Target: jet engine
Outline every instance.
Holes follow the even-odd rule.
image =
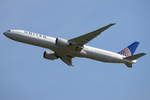
[[[65,47],[69,46],[69,44],[68,40],[61,38],[57,38],[56,41],[56,45],[60,47]]]
[[[43,57],[47,59],[54,60],[58,58],[54,52],[49,50],[45,50],[47,51],[44,51]]]
[[[73,50],[78,51],[82,51],[80,50],[84,47],[79,45],[78,45],[74,42],[66,40],[67,39],[60,38],[56,38],[56,46],[61,47],[59,48],[64,48],[68,47],[72,49]]]

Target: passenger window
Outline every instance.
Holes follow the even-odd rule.
[[[45,34],[44,36],[43,34],[43,38],[46,38]]]

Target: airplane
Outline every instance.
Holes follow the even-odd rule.
[[[73,66],[72,62],[72,58],[76,57],[87,58],[103,62],[114,63],[121,63],[125,64],[128,68],[132,68],[132,64],[135,64],[137,61],[137,59],[147,54],[145,53],[139,53],[134,55],[134,53],[139,44],[137,41],[128,46],[119,52],[113,52],[101,49],[100,49],[85,45],[87,43],[99,35],[104,31],[115,24],[116,23],[112,23],[112,24],[107,25],[99,29],[88,33],[68,40],[63,38],[58,37],[56,38],[40,34],[31,32],[30,31],[14,29],[9,30],[3,33],[5,36],[13,40],[41,47],[46,48],[48,49],[44,51],[43,57],[46,59],[52,60],[59,59],[59,58],[65,63],[70,66]]]

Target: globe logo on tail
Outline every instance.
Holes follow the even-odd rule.
[[[132,54],[129,48],[125,48],[119,52],[121,54],[125,56],[132,56]]]

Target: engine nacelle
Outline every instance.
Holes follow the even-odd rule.
[[[80,50],[84,47],[82,46],[81,46],[75,43],[76,42],[69,41],[65,39],[61,38],[56,38],[56,46],[58,46],[60,48],[67,48],[67,47],[73,50],[78,51],[82,51]]]
[[[47,59],[54,60],[58,58],[55,53],[49,50],[45,50],[47,51],[44,51],[43,57]]]
[[[69,46],[69,44],[68,40],[61,38],[57,38],[56,41],[56,45],[60,47],[65,47]]]

